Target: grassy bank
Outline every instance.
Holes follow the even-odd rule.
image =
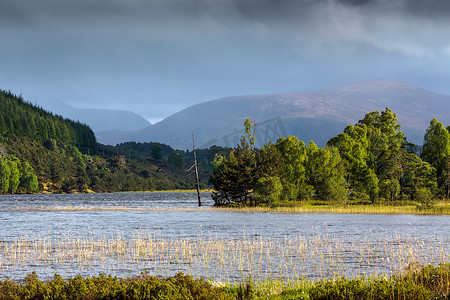
[[[162,278],[144,275],[124,279],[115,277],[102,275],[95,277],[86,278],[78,276],[66,280],[56,274],[51,280],[45,281],[39,280],[36,274],[30,274],[21,282],[17,282],[8,280],[0,281],[0,299],[131,299],[240,299],[311,299],[315,300],[374,299],[387,299],[391,300],[400,299],[418,300],[423,299],[448,299],[450,295],[450,264],[443,264],[436,267],[431,265],[416,269],[410,268],[407,272],[386,277],[358,278],[354,279],[340,278],[336,280],[324,280],[316,282],[303,281],[287,284],[280,281],[268,281],[256,284],[249,278],[239,283],[232,285],[220,285],[201,279],[194,279],[190,276],[179,273],[173,277]]]
[[[266,213],[315,213],[346,214],[386,214],[397,215],[401,214],[418,215],[450,215],[450,202],[440,202],[431,207],[424,208],[417,204],[410,204],[398,206],[394,205],[348,205],[322,204],[320,205],[310,204],[283,206],[284,205],[276,206],[217,206],[219,207],[203,206],[199,207],[196,203],[189,207],[139,207],[117,206],[86,206],[80,205],[62,206],[43,206],[27,207],[17,206],[8,208],[4,210],[44,211],[186,211],[190,212],[207,211],[219,211],[249,213],[255,212]]]
[[[268,212],[291,213],[327,213],[350,214],[405,214],[428,215],[450,215],[450,201],[446,200],[439,200],[427,205],[418,202],[410,201],[397,201],[389,204],[377,203],[373,204],[363,203],[331,203],[323,201],[294,201],[275,203],[271,205],[263,206],[255,206],[257,207],[239,205],[221,206],[216,209],[226,211],[253,212]]]
[[[38,300],[43,299],[83,299],[90,300],[103,299],[178,299],[234,299],[232,297],[210,283],[202,279],[194,279],[188,275],[178,274],[174,277],[162,278],[144,275],[124,279],[110,276],[101,275],[97,277],[86,278],[79,276],[65,280],[56,273],[50,281],[41,281],[34,272],[33,274],[28,275],[22,282],[17,282],[6,280],[0,283],[0,299],[15,299],[19,300],[28,299]]]
[[[237,299],[284,299],[342,300],[355,299],[391,300],[402,299],[415,300],[438,299],[450,299],[450,264],[442,264],[438,266],[429,265],[424,267],[416,268],[409,267],[405,272],[393,275],[389,277],[372,277],[368,278],[360,277],[351,279],[343,277],[335,280],[328,279],[315,282],[307,281],[300,281],[294,284],[287,285],[282,282],[267,282],[256,286],[251,280],[247,280],[234,287],[233,292],[233,296]]]

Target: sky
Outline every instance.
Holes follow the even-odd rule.
[[[446,0],[75,0],[0,0],[0,89],[9,90],[32,102],[59,100],[80,108],[108,108],[134,111],[153,123],[194,104],[223,97],[239,95],[296,92],[319,90],[363,80],[384,79],[406,82],[439,93],[450,94],[450,1]]]

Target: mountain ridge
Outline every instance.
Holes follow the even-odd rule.
[[[216,144],[222,146],[236,146],[229,141],[237,142],[241,133],[243,121],[248,118],[266,126],[256,130],[270,131],[277,127],[279,135],[295,135],[306,142],[313,140],[322,147],[328,140],[344,129],[346,125],[354,125],[368,113],[372,111],[381,111],[388,107],[397,114],[400,124],[409,141],[418,144],[422,143],[424,132],[433,117],[444,123],[450,123],[450,96],[436,93],[401,82],[378,79],[357,82],[318,91],[279,94],[233,96],[217,99],[193,105],[182,110],[149,127],[129,133],[121,138],[138,141],[155,141],[168,144],[175,148],[182,149],[191,147],[191,129],[195,131],[197,144],[206,147]],[[267,142],[270,136],[273,142],[277,137],[275,133],[271,136],[267,135],[260,140],[259,146]],[[232,135],[236,136],[229,140]]]

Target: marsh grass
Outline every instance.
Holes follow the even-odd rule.
[[[245,234],[240,238],[205,237],[200,234],[196,237],[171,239],[154,232],[140,230],[129,236],[118,233],[111,237],[98,237],[92,234],[78,235],[71,233],[62,234],[53,239],[43,236],[23,236],[10,241],[0,241],[0,273],[3,278],[20,276],[34,270],[43,277],[56,273],[68,276],[80,274],[90,276],[101,273],[123,276],[132,276],[142,272],[160,276],[171,276],[179,272],[198,277],[210,278],[219,283],[227,283],[238,282],[250,275],[257,283],[262,282],[272,289],[277,289],[272,285],[282,283],[282,288],[294,288],[293,283],[312,281],[328,278],[371,276],[388,276],[404,270],[408,266],[434,264],[450,262],[449,240],[443,241],[436,238],[421,240],[408,236],[395,235],[376,239],[369,237],[336,237],[327,233],[313,233],[308,236],[300,235],[294,238],[284,237],[277,239]]]
[[[198,206],[188,207],[138,207],[116,206],[54,206],[16,207],[4,208],[5,211],[183,211],[187,212],[210,211],[240,212],[245,213],[249,212],[274,213],[325,213],[348,214],[394,214],[429,215],[450,215],[450,201],[440,201],[434,202],[432,206],[425,208],[418,203],[410,201],[400,202],[391,205],[385,204],[331,204],[323,201],[319,203],[315,202],[306,201],[304,202],[291,202],[283,203],[278,206],[259,206],[255,207],[243,206],[222,206],[216,207],[208,206],[196,207]]]
[[[24,207],[17,207],[4,208],[3,210],[8,211],[184,211],[188,212],[203,211],[211,209],[207,207],[137,207],[115,206],[59,206],[46,206]]]
[[[216,208],[217,210],[226,211],[251,212],[268,212],[291,213],[326,213],[349,214],[401,214],[424,215],[450,215],[450,201],[443,200],[434,202],[430,207],[425,208],[419,203],[411,201],[407,201],[391,203],[367,204],[332,203],[312,201],[301,201],[280,203],[276,206],[262,206],[252,207],[244,206],[228,207],[224,206]]]

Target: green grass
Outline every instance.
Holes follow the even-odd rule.
[[[450,201],[446,200],[434,201],[430,207],[425,208],[420,203],[412,201],[396,201],[390,204],[383,204],[379,203],[371,204],[352,203],[348,202],[344,203],[332,203],[324,201],[288,201],[276,203],[269,206],[258,206],[254,207],[246,206],[225,206],[217,207],[217,210],[247,212],[268,212],[291,213],[327,213],[350,214],[404,214],[427,215],[450,215]]]
[[[416,300],[437,299],[450,299],[450,264],[442,264],[438,266],[429,265],[424,267],[415,268],[410,265],[405,272],[387,277],[371,277],[369,278],[359,277],[351,279],[343,277],[334,280],[330,279],[326,279],[314,282],[310,281],[286,282],[275,281],[275,282],[268,281],[256,284],[250,278],[225,290],[236,299],[265,299],[282,300],[293,299],[332,300],[363,299],[383,300],[386,299],[392,300],[401,299]]]
[[[8,280],[0,281],[0,299],[107,299],[221,299],[254,300],[262,299],[285,300],[289,299],[340,300],[352,299],[393,300],[407,299],[411,300],[444,299],[450,299],[450,264],[442,264],[438,266],[429,265],[419,268],[409,268],[406,272],[388,277],[378,277],[349,279],[344,277],[334,280],[328,279],[315,282],[307,281],[298,281],[294,283],[288,283],[268,280],[264,282],[256,283],[250,278],[236,284],[217,285],[203,279],[194,279],[190,276],[179,273],[173,277],[161,278],[144,274],[130,278],[119,278],[100,274],[98,277],[85,278],[81,276],[65,279],[56,274],[52,279],[45,281],[40,280],[35,273],[30,274],[21,282]]]
[[[116,277],[101,275],[97,277],[86,278],[79,276],[65,280],[57,274],[50,280],[41,282],[35,273],[31,273],[21,282],[17,282],[6,280],[0,283],[0,299],[84,299],[88,300],[103,299],[184,299],[188,300],[195,299],[233,299],[233,297],[223,292],[222,290],[203,279],[194,279],[188,275],[184,275],[180,273],[173,277],[165,278],[161,278],[145,275],[122,279]]]

